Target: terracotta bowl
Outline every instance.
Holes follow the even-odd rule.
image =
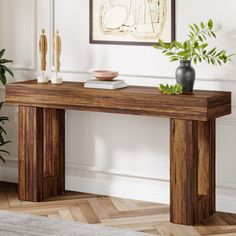
[[[110,81],[117,77],[120,74],[116,71],[101,70],[97,70],[92,73],[94,77],[98,79],[98,80],[109,81]]]

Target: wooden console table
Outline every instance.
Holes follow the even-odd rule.
[[[63,193],[65,189],[65,109],[69,109],[138,115],[162,117],[170,118],[170,160],[171,222],[181,224],[192,225],[202,219],[211,216],[215,211],[215,118],[231,114],[231,93],[218,91],[196,91],[192,94],[176,95],[165,95],[160,93],[157,88],[131,86],[127,88],[113,91],[107,90],[85,89],[82,83],[66,82],[62,85],[38,84],[35,80],[10,84],[6,86],[6,103],[19,106],[19,196],[20,200],[41,201],[51,196]]]

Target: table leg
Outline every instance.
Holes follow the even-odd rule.
[[[19,109],[19,199],[29,201],[41,201],[47,198],[64,192],[65,188],[65,163],[64,165],[65,157],[65,111],[58,109],[52,109],[33,107],[20,106]]]
[[[170,173],[171,203],[171,208],[170,212],[171,216],[171,222],[179,224],[192,225],[196,224],[197,222],[210,216],[215,212],[215,120],[211,120],[206,122],[186,120],[171,119],[170,126]]]

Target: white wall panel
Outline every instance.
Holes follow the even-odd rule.
[[[6,48],[7,50],[6,55],[14,61],[13,67],[17,69],[27,69],[31,70],[35,69],[36,58],[35,43],[36,9],[35,0],[0,0],[0,29],[1,33],[0,42],[1,48]]]

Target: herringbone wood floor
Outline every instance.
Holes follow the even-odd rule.
[[[207,220],[194,227],[176,225],[169,223],[169,207],[166,205],[116,198],[82,193],[67,192],[62,196],[52,198],[47,201],[39,203],[23,202],[18,200],[17,193],[17,186],[18,185],[0,182],[0,209],[26,213],[54,218],[59,218],[65,220],[72,220],[92,224],[101,224],[118,228],[122,228],[145,232],[152,234],[164,236],[186,236],[215,235],[219,236],[223,235],[228,236],[236,235],[236,215],[227,213],[218,213]]]

